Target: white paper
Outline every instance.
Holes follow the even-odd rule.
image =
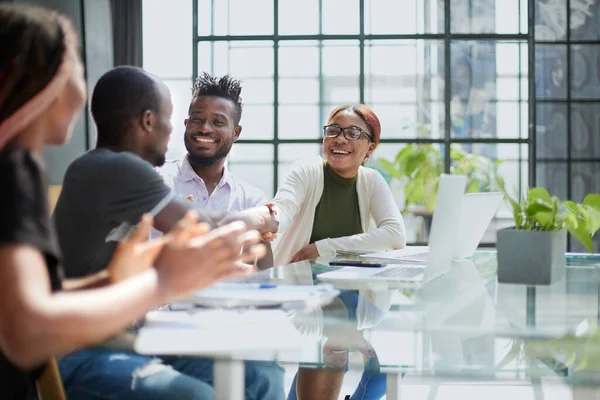
[[[389,251],[374,253],[370,253],[359,256],[365,258],[372,258],[391,259],[396,260],[401,259],[404,257],[412,256],[412,255],[425,253],[429,251],[429,246],[407,246],[406,248]]]

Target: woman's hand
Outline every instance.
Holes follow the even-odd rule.
[[[319,255],[317,248],[315,243],[311,243],[300,250],[291,258],[290,263],[291,263],[317,258]]]
[[[137,227],[133,233],[119,243],[108,265],[109,279],[111,283],[122,281],[154,267],[154,263],[167,240],[164,236],[150,241],[148,241],[149,234],[153,224],[153,217],[146,213],[142,217]]]

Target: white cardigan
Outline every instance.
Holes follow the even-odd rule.
[[[333,255],[336,250],[348,250],[381,251],[402,248],[406,245],[406,235],[404,222],[388,185],[378,171],[368,168],[360,167],[358,172],[357,189],[361,221],[365,233],[332,239],[328,238],[315,242],[320,256]],[[311,236],[316,208],[322,196],[324,184],[324,174],[323,161],[320,157],[319,160],[309,164],[298,164],[279,188],[273,202],[277,206],[280,223],[274,250],[274,266],[288,263],[293,255],[308,244]]]

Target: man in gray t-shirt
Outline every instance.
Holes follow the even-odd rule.
[[[69,277],[87,277],[106,268],[117,241],[127,236],[131,228],[145,212],[153,214],[156,229],[167,233],[191,207],[190,201],[176,199],[153,167],[163,165],[172,128],[170,122],[172,107],[169,90],[164,83],[140,69],[132,67],[120,67],[107,72],[97,83],[91,101],[91,111],[98,130],[97,148],[76,159],[68,168],[54,215],[60,246],[63,253],[65,274]],[[198,399],[212,399],[212,360],[179,357],[157,359],[131,353],[106,349],[86,349],[62,357],[58,363],[68,399],[77,400],[91,397],[132,400],[193,398]],[[284,397],[282,369],[277,364],[245,362],[246,394],[257,399],[280,399]],[[241,219],[251,227],[267,232],[276,232],[277,224],[269,208],[264,206],[233,214],[218,214],[199,209],[200,218],[214,226]]]
[[[66,173],[61,194],[54,213],[54,217],[64,258],[64,269],[67,277],[72,278],[87,276],[106,268],[118,241],[126,237],[145,212],[156,216],[173,198],[171,190],[148,162],[130,152],[116,152],[106,148],[97,148],[76,159],[69,167]]]

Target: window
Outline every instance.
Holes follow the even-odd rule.
[[[179,131],[190,98],[185,88],[201,70],[219,75],[228,74],[243,80],[243,132],[229,159],[230,168],[272,196],[296,160],[320,155],[321,129],[330,111],[339,104],[364,102],[376,111],[382,123],[382,140],[371,165],[378,168],[377,158],[392,160],[400,150],[411,144],[430,145],[438,154],[443,171],[451,171],[457,162],[450,157],[453,148],[503,161],[498,170],[509,184],[522,191],[529,184],[544,185],[560,197],[581,200],[583,193],[600,189],[600,182],[593,172],[600,157],[600,45],[600,9],[585,1],[572,0],[569,21],[566,0],[303,0],[175,0],[166,5],[161,0],[144,0],[145,67],[166,80],[175,95],[174,130],[169,155],[185,153]],[[510,212],[503,206],[485,240],[495,242],[494,229],[510,224]],[[402,206],[402,186],[391,180],[398,202]],[[426,241],[415,226],[411,234],[415,242]],[[535,6],[535,21],[528,21],[528,10]],[[260,9],[261,21],[248,17]],[[157,31],[153,26],[169,26]]]

